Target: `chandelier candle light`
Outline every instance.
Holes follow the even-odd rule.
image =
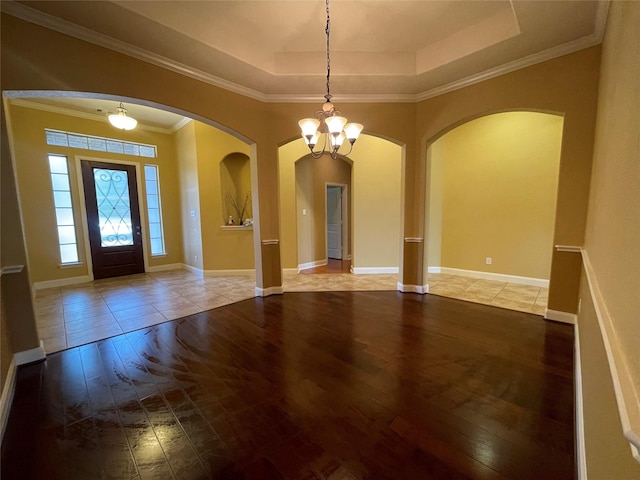
[[[326,86],[327,92],[324,97],[326,101],[323,105],[321,110],[316,112],[315,118],[305,118],[298,122],[302,132],[302,136],[309,148],[313,158],[319,158],[326,152],[327,144],[327,138],[329,138],[330,148],[328,152],[333,159],[337,158],[339,149],[346,138],[350,144],[350,150],[343,155],[350,155],[354,144],[363,128],[363,125],[356,123],[347,123],[347,119],[341,116],[341,112],[337,111],[331,102],[330,85],[330,25],[329,0],[326,0],[326,25],[325,29],[326,37],[327,67]],[[324,138],[323,150],[315,151],[313,150],[322,134]]]
[[[127,111],[124,107],[122,102],[121,102],[115,113],[108,115],[108,119],[111,124],[115,127],[119,129],[126,130],[131,130],[135,128],[137,124],[137,120],[134,118],[127,115]]]

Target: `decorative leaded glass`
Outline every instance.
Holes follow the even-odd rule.
[[[94,177],[102,247],[133,245],[133,235],[128,180],[128,175],[126,171],[94,168]]]

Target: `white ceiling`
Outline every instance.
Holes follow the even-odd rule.
[[[601,41],[609,0],[545,1],[533,0],[331,0],[331,89],[336,101],[415,101],[596,44]],[[2,11],[77,37],[186,74],[207,82],[265,101],[322,101],[325,93],[326,71],[325,3],[321,0],[143,1],[89,1],[88,2],[2,1]]]

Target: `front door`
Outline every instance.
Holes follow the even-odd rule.
[[[135,166],[82,160],[82,169],[89,235],[94,278],[97,279],[144,272],[144,263]]]

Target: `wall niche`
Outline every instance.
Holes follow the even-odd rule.
[[[224,157],[220,164],[221,191],[223,211],[221,212],[222,216],[222,225],[239,227],[252,225],[251,184],[251,180],[250,161],[248,156],[242,153],[236,152]]]

